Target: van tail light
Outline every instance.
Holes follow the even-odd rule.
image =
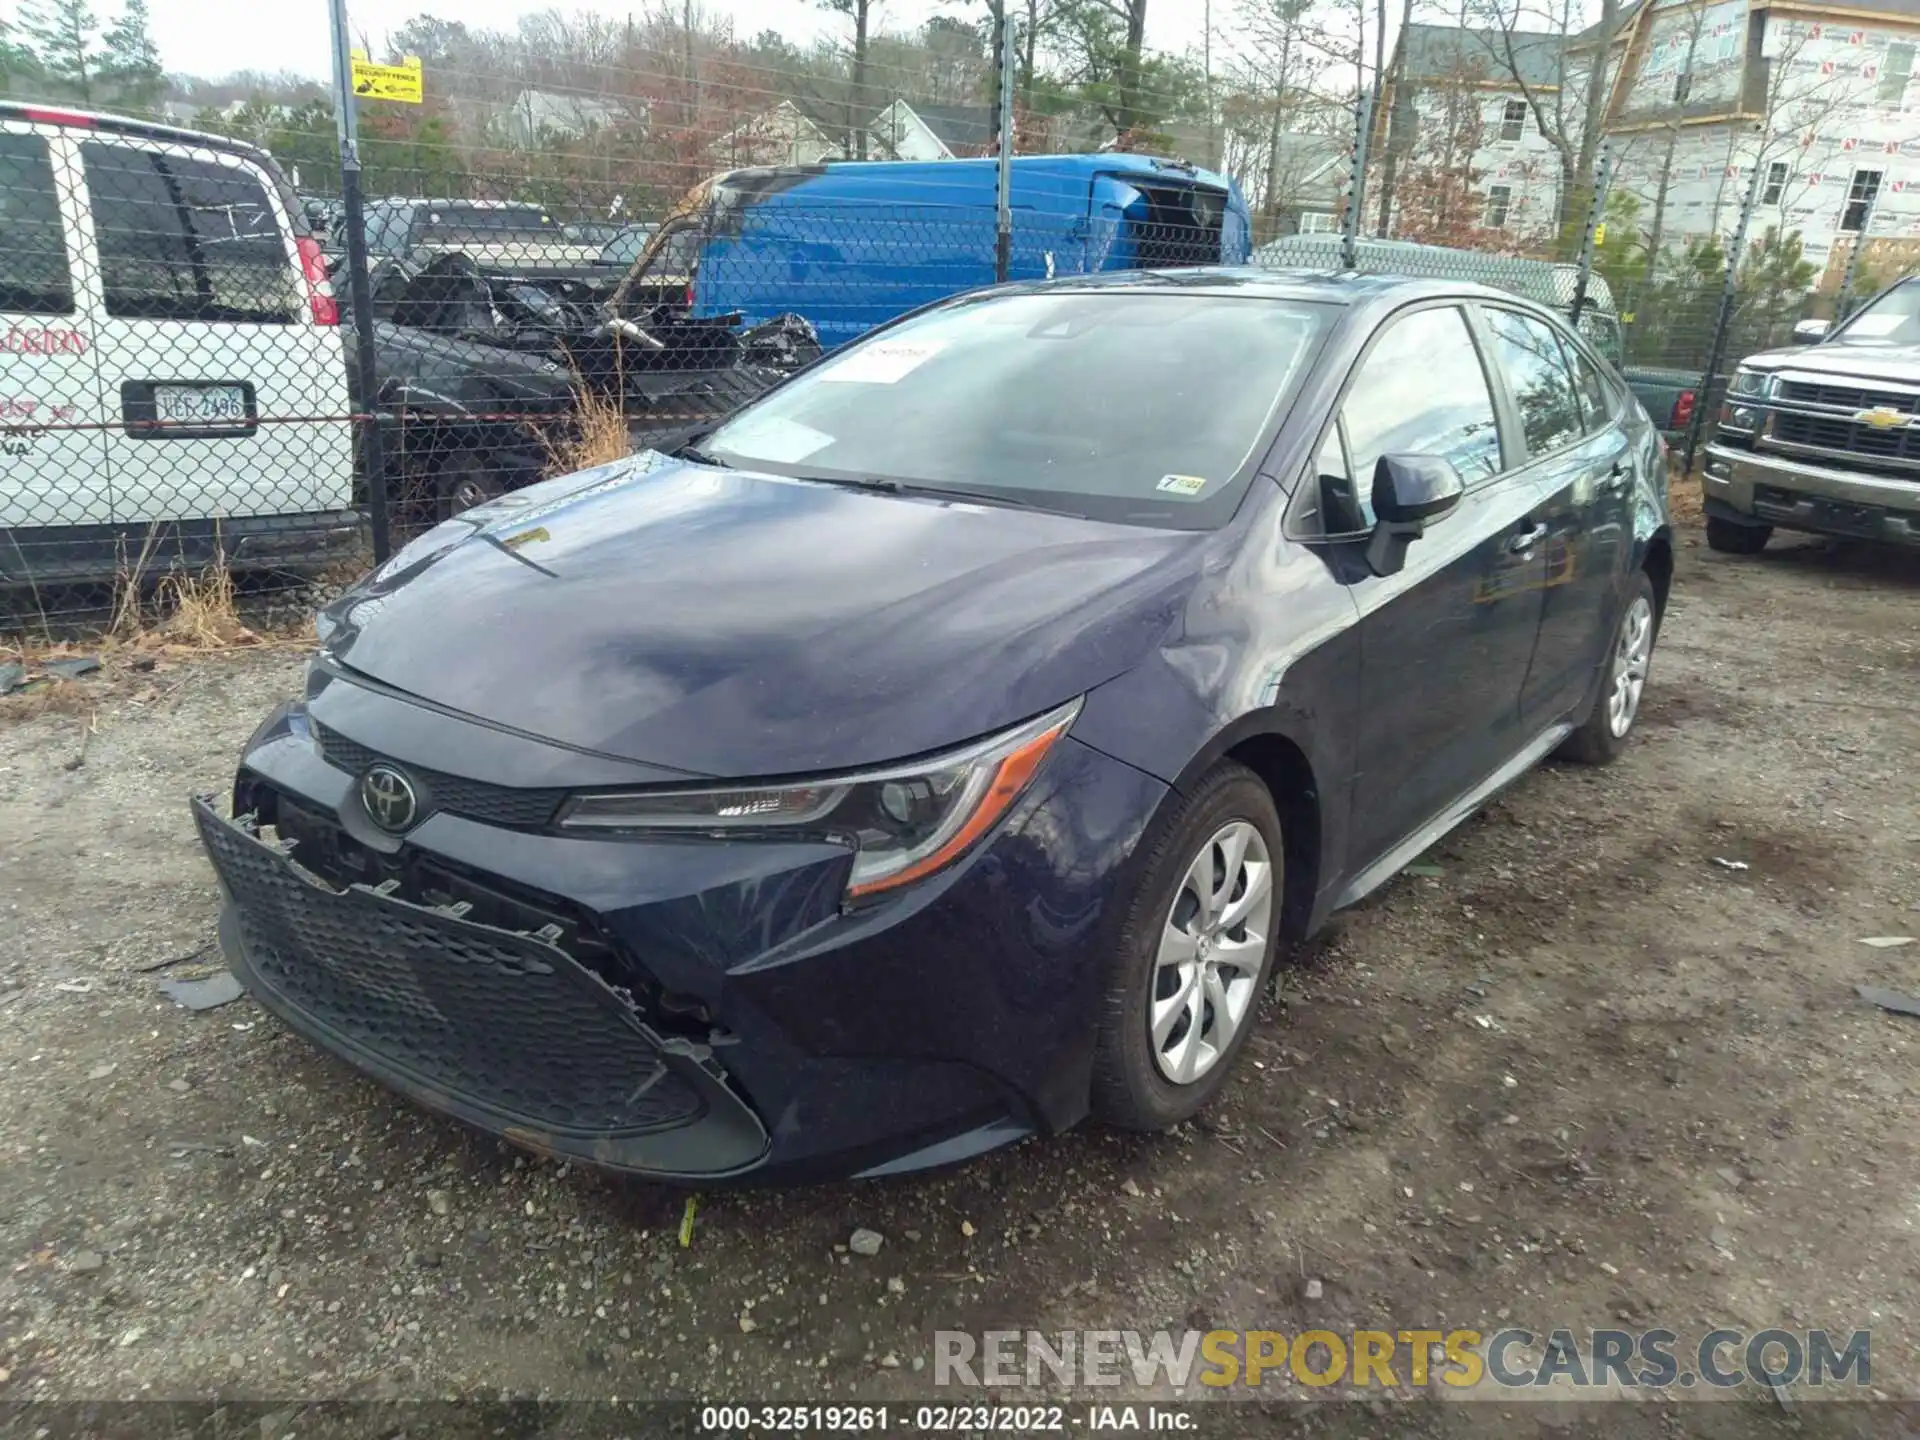
[[[85,128],[95,128],[95,117],[84,113],[28,107],[23,113],[25,119],[31,122]]]
[[[1667,429],[1678,430],[1690,425],[1696,405],[1696,394],[1692,389],[1680,391],[1674,403]]]
[[[338,325],[340,321],[339,307],[333,293],[326,257],[319,241],[311,235],[296,236],[296,244],[307,289],[313,323],[324,326]]]
[[[689,310],[693,308],[695,301],[695,291],[693,283],[690,282],[686,288],[683,299],[684,306]]]

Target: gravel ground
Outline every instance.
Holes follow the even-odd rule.
[[[299,672],[294,651],[217,656],[89,681],[87,711],[0,709],[0,1157],[0,1398],[744,1397],[815,1402],[927,1398],[935,1329],[1625,1326],[1873,1329],[1873,1388],[1898,1400],[1920,1399],[1917,1105],[1920,1022],[1868,1007],[1857,982],[1920,992],[1920,946],[1870,948],[1862,937],[1920,934],[1919,559],[1830,542],[1782,542],[1755,561],[1715,556],[1688,540],[1636,744],[1614,768],[1545,767],[1429,856],[1439,873],[1402,876],[1290,961],[1228,1098],[1200,1123],[1157,1138],[1086,1128],[928,1178],[701,1197],[691,1246],[677,1242],[685,1196],[528,1159],[414,1109],[288,1033],[249,1001],[192,1014],[157,993],[162,977],[205,973],[211,935],[217,891],[190,829],[185,795],[223,786],[240,740]],[[1737,1412],[1730,1435],[1794,1428],[1881,1434],[1891,1407],[1609,1405],[1605,1433],[1673,1434]],[[1375,1410],[1299,1407],[1260,1423],[1380,1434]],[[1508,1404],[1502,1434],[1601,1423]],[[1477,1406],[1421,1406],[1418,1424],[1440,1433]],[[876,1255],[849,1253],[856,1226],[884,1237]]]

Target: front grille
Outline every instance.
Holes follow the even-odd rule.
[[[1920,460],[1920,431],[1908,426],[1888,429],[1878,429],[1838,417],[1824,417],[1792,412],[1776,412],[1771,437],[1783,443],[1851,453],[1875,459],[1902,461]]]
[[[355,885],[338,891],[312,878],[277,849],[216,815],[205,801],[195,800],[195,818],[207,849],[236,906],[244,953],[258,983],[320,1033],[389,1067],[426,1095],[454,1097],[499,1124],[561,1134],[614,1137],[645,1134],[694,1124],[707,1112],[702,1094],[669,1064],[622,996],[551,943],[537,936],[510,933]]]
[[[1782,401],[1807,403],[1858,410],[1885,407],[1910,415],[1920,409],[1920,395],[1891,391],[1879,391],[1864,387],[1808,381],[1781,380],[1776,395]]]
[[[391,760],[324,725],[314,722],[312,729],[323,757],[331,764],[356,776],[378,762],[393,764],[415,781],[422,800],[421,818],[440,810],[487,823],[517,828],[538,828],[550,824],[567,794],[565,789],[506,787]]]

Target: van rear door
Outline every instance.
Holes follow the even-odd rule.
[[[48,527],[106,525],[113,517],[88,302],[91,285],[74,252],[75,220],[85,205],[70,141],[53,127],[8,119],[0,122],[0,328],[0,581],[31,578]]]
[[[1089,199],[1090,235],[1088,265],[1090,271],[1238,263],[1245,256],[1245,229],[1226,189],[1187,178],[1175,169],[1163,174],[1130,171],[1100,173],[1093,177]]]
[[[101,404],[115,424],[105,439],[114,485],[114,518],[119,524],[280,516],[347,510],[352,502],[352,459],[339,328],[316,323],[283,190],[262,166],[246,156],[192,144],[102,133],[77,142],[90,207],[84,223],[98,266],[103,301],[95,342]]]

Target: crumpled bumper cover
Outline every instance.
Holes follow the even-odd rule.
[[[259,1002],[295,1030],[416,1102],[538,1152],[626,1172],[664,1178],[717,1179],[749,1170],[765,1157],[769,1137],[755,1114],[734,1092],[712,1046],[653,1032],[623,995],[541,935],[512,932],[464,919],[459,907],[426,908],[360,884],[336,890],[299,866],[286,850],[257,836],[247,818],[225,820],[206,797],[195,797],[192,808],[203,843],[230,899],[219,924],[223,949],[235,973]]]

